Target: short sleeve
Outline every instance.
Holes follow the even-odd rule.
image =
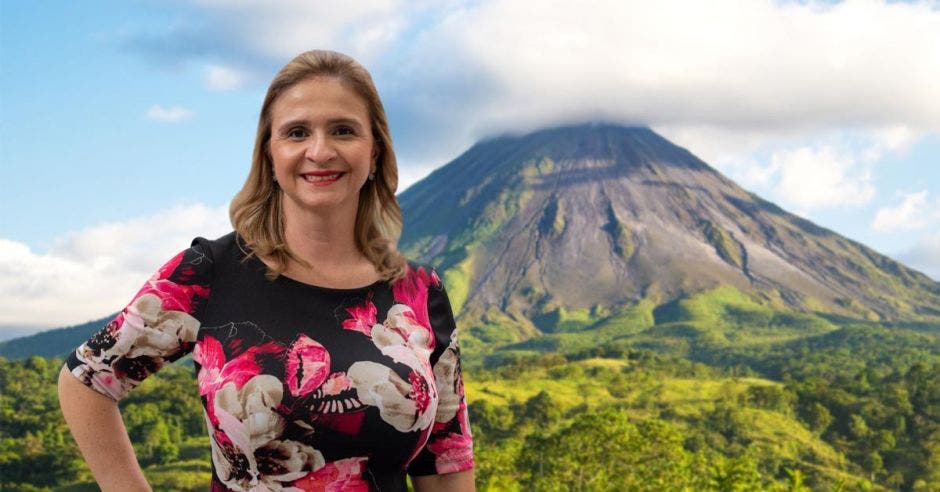
[[[85,385],[114,400],[119,400],[151,374],[159,370],[164,364],[177,360],[191,351],[195,343],[199,325],[198,312],[209,297],[212,260],[203,247],[195,243],[192,247],[178,254],[161,267],[143,286],[130,302],[117,316],[69,355],[66,364],[70,372]]]
[[[436,341],[436,349],[431,359],[439,400],[434,424],[428,441],[408,467],[408,473],[414,476],[420,476],[451,473],[472,469],[474,465],[472,438],[468,420],[467,407],[461,373],[460,354],[454,315],[445,289],[436,272],[432,272],[432,281],[428,291],[428,316]]]

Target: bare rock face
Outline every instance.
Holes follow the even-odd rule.
[[[674,145],[647,128],[631,128],[601,123],[543,130],[524,136],[508,136],[481,142],[399,195],[406,226],[399,246],[410,256],[433,264],[444,272],[450,297],[463,316],[479,317],[501,312],[515,320],[533,320],[556,307],[610,310],[647,298],[661,303],[702,290],[729,284],[756,297],[797,308],[882,320],[940,320],[940,283],[851,240],[787,212],[746,191],[683,148]]]

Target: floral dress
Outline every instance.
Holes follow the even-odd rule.
[[[165,364],[192,353],[212,453],[212,491],[405,490],[405,473],[415,476],[449,473],[471,469],[474,464],[453,314],[443,285],[435,270],[410,263],[405,278],[393,283],[382,281],[357,289],[320,288],[281,276],[272,281],[265,278],[265,265],[253,256],[246,259],[245,248],[234,232],[214,241],[199,238],[160,269],[116,318],[76,349],[66,362],[71,373],[89,387],[117,401]]]

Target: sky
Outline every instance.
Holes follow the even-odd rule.
[[[715,0],[708,2],[678,1],[396,1],[324,2],[289,0],[156,0],[152,1],[0,2],[0,323],[0,329],[74,325],[121,310],[152,272],[197,236],[213,238],[230,231],[226,207],[247,173],[260,104],[269,79],[295,54],[317,47],[351,54],[371,71],[385,105],[400,166],[401,190],[458,156],[481,138],[565,124],[598,121],[648,126],[690,151],[750,191],[940,280],[940,2]]]

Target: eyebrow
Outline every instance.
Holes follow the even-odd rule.
[[[327,119],[327,125],[332,125],[343,124],[357,127],[359,130],[364,126],[358,119],[342,117]],[[278,130],[283,130],[292,128],[296,126],[308,126],[310,121],[305,118],[296,118],[287,121],[277,127]]]

